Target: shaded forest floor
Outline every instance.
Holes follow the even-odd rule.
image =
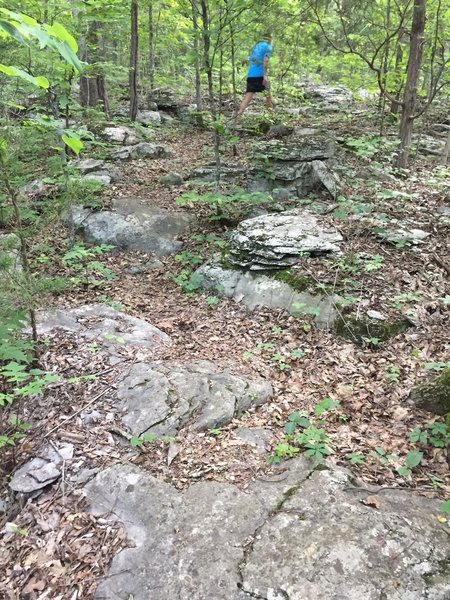
[[[149,257],[139,252],[117,252],[98,259],[118,276],[114,281],[72,289],[52,299],[53,305],[70,307],[103,301],[155,325],[170,336],[173,344],[155,351],[117,349],[122,361],[112,368],[92,344],[68,334],[51,334],[41,350],[42,367],[68,378],[95,374],[95,379],[50,387],[46,395],[25,409],[33,428],[11,457],[19,467],[44,440],[74,443],[77,470],[101,469],[117,461],[129,460],[180,489],[200,480],[216,480],[234,483],[244,490],[254,478],[283,470],[283,465],[272,465],[266,460],[285,439],[284,426],[294,411],[304,412],[317,423],[317,406],[326,397],[340,404],[320,417],[331,442],[329,460],[354,470],[356,476],[371,485],[408,487],[428,496],[450,497],[450,481],[447,448],[416,445],[407,434],[436,420],[434,416],[418,409],[407,399],[412,388],[438,372],[450,359],[449,219],[442,219],[438,210],[450,206],[450,187],[444,171],[424,159],[414,158],[410,171],[395,179],[389,172],[388,151],[383,148],[372,158],[357,156],[347,147],[338,143],[337,171],[341,181],[341,196],[335,210],[323,216],[323,221],[338,228],[345,238],[342,257],[302,258],[296,270],[310,278],[310,292],[326,288],[351,299],[348,316],[357,316],[368,309],[380,311],[392,321],[406,317],[412,326],[389,340],[356,345],[333,332],[316,329],[309,317],[298,318],[283,311],[249,310],[234,301],[202,293],[186,294],[174,278],[187,268],[176,254],[163,259],[161,267],[133,275],[126,269],[144,264]],[[91,598],[96,584],[114,553],[128,543],[120,528],[87,513],[80,492],[82,485],[70,483],[70,473],[31,504],[16,509],[7,519],[27,531],[27,535],[7,534],[0,552],[0,562],[8,566],[3,582],[7,598]],[[252,409],[220,430],[200,433],[184,428],[170,445],[159,440],[138,450],[131,448],[116,408],[115,390],[120,369],[144,360],[171,361],[184,364],[205,359],[236,374],[264,377],[276,390],[269,403]],[[116,196],[141,198],[143,202],[177,211],[176,199],[186,186],[168,188],[157,182],[162,175],[173,170],[187,175],[194,167],[212,161],[212,133],[174,127],[161,127],[157,136],[172,146],[173,158],[127,162],[124,179],[106,188],[101,201],[106,208]],[[218,250],[216,238],[225,238],[236,223],[212,221],[206,208],[193,204],[187,207],[197,220],[184,240],[184,250],[206,259]],[[341,140],[377,132],[365,115],[342,118],[334,114],[299,119],[298,126],[321,128]],[[405,221],[432,234],[419,245],[383,243],[373,233],[376,217]],[[237,426],[271,431],[271,449],[262,454],[234,434]],[[424,452],[422,461],[410,477],[401,477],[397,470],[415,447]],[[243,161],[255,139],[242,134],[237,146],[238,159]],[[96,421],[88,427],[80,416],[83,408],[97,411]],[[44,269],[52,274],[63,273],[62,265],[55,263]],[[361,453],[364,463],[352,466],[348,457]],[[231,147],[224,150],[223,162],[235,162]],[[62,242],[57,231],[48,231],[56,247]],[[32,565],[18,574],[14,565]],[[20,581],[19,596],[11,585]],[[261,148],[265,139],[263,135],[256,140]],[[51,587],[50,595],[38,595]]]

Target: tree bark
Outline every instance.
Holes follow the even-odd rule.
[[[130,93],[130,117],[131,121],[135,121],[137,115],[138,107],[137,77],[138,55],[138,0],[131,0],[131,30],[130,53],[129,83]]]
[[[196,102],[197,112],[203,112],[203,105],[201,85],[200,56],[199,38],[198,15],[198,11],[197,0],[191,0],[192,14],[192,21],[194,33],[194,42],[195,64],[195,80]],[[203,116],[200,114],[196,116],[197,123],[200,127],[204,127]]]
[[[102,103],[104,112],[109,115],[109,105],[104,74],[98,74],[90,76],[81,76],[80,81],[80,104],[85,107],[88,106],[95,106],[100,102]],[[93,20],[89,25],[87,34],[81,54],[84,61],[93,64],[104,57],[104,46],[100,44],[101,36],[101,24]]]
[[[148,40],[149,44],[149,82],[150,90],[154,89],[155,63],[155,41],[154,30],[153,7],[153,0],[149,0],[148,7],[148,16],[149,36]]]
[[[415,0],[412,22],[411,36],[405,89],[402,106],[402,112],[399,132],[400,142],[399,154],[395,165],[403,169],[407,166],[413,128],[414,116],[417,98],[417,91],[422,60],[424,31],[425,27],[426,0]]]

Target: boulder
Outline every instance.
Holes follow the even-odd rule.
[[[8,486],[15,492],[30,497],[35,497],[48,485],[60,478],[61,472],[60,468],[64,462],[73,459],[74,448],[72,444],[66,443],[62,443],[57,447],[49,446],[43,449],[37,456],[26,463],[19,469],[14,474]]]
[[[121,126],[116,126],[112,127],[106,127],[103,133],[104,137],[109,141],[115,143],[132,145],[139,143],[139,138],[135,130],[129,127]]]
[[[178,173],[174,172],[170,172],[160,177],[159,182],[164,185],[169,187],[174,186],[179,186],[183,184],[184,180],[182,176]]]
[[[325,189],[334,197],[337,193],[337,179],[329,167],[335,153],[335,146],[333,140],[322,135],[315,135],[299,136],[295,135],[287,141],[281,140],[268,140],[264,148],[264,161],[262,165],[258,155],[253,155],[253,165],[250,170],[248,178],[248,187],[250,191],[255,191],[255,186],[264,184],[264,191],[269,191],[275,188],[287,188],[294,197],[302,198],[311,191]]]
[[[101,304],[91,304],[71,309],[57,309],[46,311],[39,311],[37,319],[37,326],[39,335],[46,335],[61,329],[65,331],[72,332],[86,339],[93,339],[110,353],[114,353],[116,346],[137,346],[150,349],[170,342],[170,338],[164,333],[146,321],[115,310],[109,306]]]
[[[92,158],[86,158],[88,159],[79,160],[72,163],[69,165],[77,169],[81,174],[85,175],[92,172],[102,170],[104,166],[105,161]]]
[[[450,367],[448,367],[437,377],[429,381],[419,385],[411,390],[409,398],[413,402],[421,409],[440,415],[444,416],[450,413]]]
[[[118,393],[124,422],[131,430],[134,435],[150,432],[160,436],[165,435],[174,435],[188,422],[196,430],[201,431],[223,426],[252,406],[262,404],[268,400],[272,393],[272,387],[263,380],[253,381],[224,372],[220,372],[210,363],[200,363],[181,367],[140,363],[132,366],[129,375],[119,384]]]
[[[336,112],[347,109],[353,102],[353,96],[351,91],[341,86],[333,86],[318,84],[309,79],[305,79],[300,82],[300,87],[303,93],[304,98],[313,103],[314,107],[326,112]]]
[[[310,254],[339,253],[340,249],[338,245],[343,239],[341,234],[334,228],[320,226],[315,216],[304,210],[295,209],[281,214],[268,214],[242,221],[230,237],[229,260],[232,264],[254,270],[281,269],[291,266],[297,263],[301,254],[306,253]]]
[[[216,482],[198,482],[183,492],[133,466],[126,464],[114,466],[98,474],[84,489],[92,512],[123,523],[131,543],[116,555],[106,576],[98,583],[96,600],[117,600],[121,598],[164,600],[194,599],[203,600],[240,600],[261,598],[268,600],[378,600],[382,599],[421,600],[425,598],[444,600],[448,594],[450,550],[447,530],[437,520],[440,502],[418,496],[410,491],[386,489],[378,496],[376,490],[356,482],[352,474],[331,464],[315,464],[302,457],[287,463],[284,473],[257,480],[244,492],[232,484]],[[378,502],[366,500],[372,494]]]
[[[142,142],[131,146],[125,146],[114,151],[110,157],[114,160],[124,160],[144,158],[165,158],[171,156],[171,149],[166,145],[160,145],[146,142]]]
[[[179,251],[183,244],[175,239],[186,231],[191,221],[190,217],[182,212],[170,212],[144,203],[140,199],[130,198],[119,198],[112,201],[114,211],[105,211],[95,212],[75,205],[72,210],[72,218],[77,227],[82,230],[84,238],[89,242],[97,244],[111,244],[123,249],[138,250],[163,256]]]
[[[0,233],[0,259],[2,266],[0,273],[3,275],[7,274],[12,275],[16,275],[22,273],[22,263],[20,253],[20,245],[21,247],[20,239],[15,233]]]
[[[161,117],[160,113],[155,110],[146,110],[142,111],[139,111],[136,118],[137,122],[145,126],[152,126],[161,124]]]
[[[227,269],[219,264],[204,264],[196,271],[195,275],[203,288],[211,290],[217,295],[231,298],[251,309],[262,306],[267,308],[284,309],[294,314],[315,314],[314,322],[318,328],[329,329],[333,327],[338,316],[337,305],[340,299],[338,295],[320,296],[315,296],[306,291],[307,283],[302,290],[300,285],[292,286],[285,281],[252,271],[243,272],[235,269]],[[278,276],[283,275],[282,271]]]

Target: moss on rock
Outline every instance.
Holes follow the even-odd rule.
[[[293,269],[283,269],[285,270],[278,271],[272,275],[273,279],[286,283],[294,290],[298,292],[302,292],[306,290],[312,282],[312,280],[309,276],[305,275],[297,275]]]
[[[347,316],[339,318],[336,324],[335,329],[337,335],[354,343],[361,346],[365,345],[370,339],[376,339],[381,342],[386,341],[404,331],[410,327],[410,323],[404,319],[390,323],[365,319],[358,319],[354,317]]]
[[[429,411],[439,415],[450,415],[450,368],[446,368],[439,376],[428,382],[421,384],[412,390],[410,394],[410,399],[421,409]]]

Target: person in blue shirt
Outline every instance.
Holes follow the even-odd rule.
[[[272,46],[265,40],[270,39],[270,36],[266,36],[257,42],[250,52],[248,63],[247,83],[246,92],[236,115],[237,118],[246,110],[256,93],[269,90],[269,68],[269,60],[272,54]]]

